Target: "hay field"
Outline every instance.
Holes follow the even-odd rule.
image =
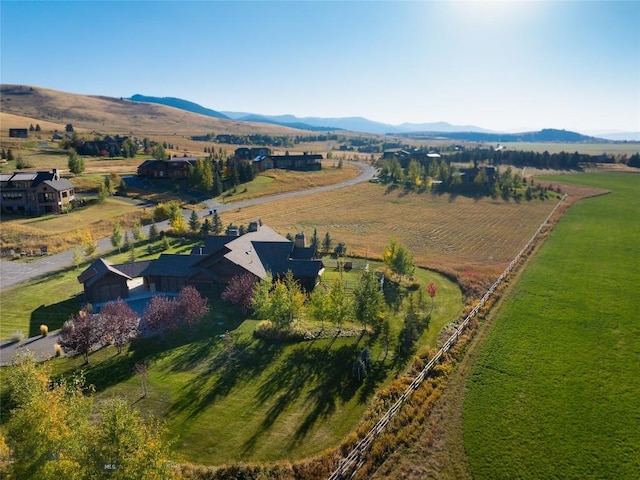
[[[487,199],[477,200],[460,196],[453,198],[447,195],[405,193],[401,190],[389,190],[383,185],[367,183],[351,187],[253,206],[222,214],[223,223],[247,224],[251,220],[259,219],[282,234],[304,232],[308,240],[316,227],[320,240],[328,231],[334,242],[343,241],[347,244],[348,254],[380,259],[385,246],[393,237],[407,246],[413,254],[417,265],[452,274],[464,282],[482,284],[498,275],[522,247],[555,205],[555,201],[538,201],[518,203]]]

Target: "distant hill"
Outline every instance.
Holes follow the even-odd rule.
[[[326,130],[344,130],[382,135],[387,134],[393,135],[403,133],[421,131],[441,131],[445,132],[460,131],[467,131],[490,132],[480,127],[467,125],[463,126],[458,126],[443,122],[415,124],[407,123],[396,125],[372,121],[362,117],[298,117],[291,115],[262,115],[253,113],[224,111],[223,113],[230,118],[242,121],[266,121],[284,126],[303,125],[293,128],[312,128]]]
[[[482,142],[496,143],[505,142],[525,142],[540,143],[549,142],[572,143],[607,143],[605,139],[585,135],[571,131],[555,129],[541,129],[543,130],[518,133],[494,133],[469,131],[465,132],[443,132],[439,131],[421,132],[413,132],[400,135],[410,138],[418,138],[422,139],[435,138],[444,138],[461,141]]]
[[[325,131],[342,130],[341,128],[322,126],[313,125],[298,121],[291,121],[291,122],[275,120],[271,117],[253,114],[247,114],[243,116],[235,118],[237,121],[254,122],[272,124],[305,130],[314,131]]]
[[[170,97],[159,97],[147,96],[139,94],[135,94],[127,100],[138,102],[154,103],[168,106],[215,118],[224,119],[229,119],[231,118],[219,112],[202,106],[193,102],[178,98]]]
[[[123,98],[76,94],[35,86],[8,84],[0,84],[0,121],[4,129],[13,128],[29,128],[30,124],[38,123],[44,128],[63,130],[67,124],[72,124],[77,132],[97,132],[113,134],[129,134],[133,132],[140,136],[172,136],[178,135],[191,136],[214,132],[218,134],[247,135],[256,133],[274,135],[299,134],[300,130],[272,124],[243,122],[226,119],[216,118],[161,104],[131,101]]]

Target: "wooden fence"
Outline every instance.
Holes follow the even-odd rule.
[[[341,459],[336,469],[328,478],[328,480],[337,480],[354,477],[360,467],[364,464],[366,453],[374,441],[386,427],[408,398],[421,384],[425,379],[430,371],[439,363],[443,355],[451,349],[456,343],[469,322],[473,319],[506,278],[516,267],[523,256],[533,244],[536,239],[548,224],[551,218],[566,198],[566,193],[558,202],[550,213],[541,224],[526,244],[492,285],[477,304],[457,327],[455,332],[451,335],[435,355],[414,378],[410,384],[396,401],[374,425],[369,431],[352,449],[345,457]]]

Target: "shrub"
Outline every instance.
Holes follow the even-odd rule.
[[[20,342],[24,339],[24,335],[23,332],[19,331],[16,331],[11,335],[10,340],[11,342],[16,343]]]
[[[279,329],[274,323],[268,320],[260,322],[252,334],[257,338],[274,342],[296,342],[305,340],[305,333],[298,329],[293,328],[286,330]]]
[[[45,337],[48,335],[48,326],[43,324],[41,325],[40,326],[40,331],[42,336]]]
[[[55,357],[61,357],[63,353],[62,347],[57,343],[55,344],[54,345]]]

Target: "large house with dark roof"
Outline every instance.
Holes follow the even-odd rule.
[[[289,270],[305,290],[310,291],[315,287],[324,271],[324,266],[321,260],[314,259],[314,249],[305,246],[304,235],[298,234],[293,242],[266,226],[254,222],[249,225],[249,231],[243,235],[229,234],[221,236],[208,236],[202,246],[193,248],[189,255],[179,254],[163,254],[155,260],[114,265],[103,259],[95,260],[77,279],[83,284],[86,300],[91,304],[129,298],[131,282],[136,278],[142,278],[142,286],[149,296],[156,292],[177,293],[183,286],[191,285],[207,296],[220,296],[233,277],[237,275],[248,273],[258,278],[271,280],[284,276]]]
[[[17,172],[6,174],[0,174],[1,207],[2,213],[36,215],[51,213],[61,213],[67,205],[75,201],[74,186],[69,180],[61,178],[56,168],[51,171],[24,172]]]

